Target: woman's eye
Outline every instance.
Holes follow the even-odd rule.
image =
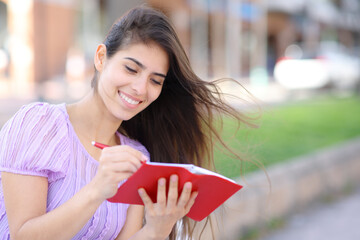
[[[131,73],[136,73],[138,72],[134,69],[129,67],[130,66],[125,66],[126,70]]]
[[[157,85],[162,85],[162,83],[161,82],[154,79],[151,79],[152,82]]]

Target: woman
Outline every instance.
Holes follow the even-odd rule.
[[[150,8],[140,7],[131,10],[113,25],[103,44],[99,45],[94,56],[95,75],[93,79],[91,92],[78,103],[54,105],[43,103],[34,103],[23,107],[3,128],[0,135],[0,167],[2,188],[0,192],[0,231],[1,239],[84,239],[164,239],[182,236],[182,239],[191,238],[191,225],[185,216],[195,201],[197,193],[191,191],[191,183],[186,183],[178,196],[178,183],[176,175],[171,176],[168,196],[165,191],[166,180],[162,178],[158,181],[157,203],[152,202],[144,189],[138,189],[145,206],[109,203],[106,199],[115,194],[119,185],[136,171],[145,160],[160,162],[189,163],[209,167],[213,165],[212,153],[213,139],[220,139],[213,122],[215,112],[225,112],[242,121],[242,116],[222,101],[215,83],[202,81],[194,73],[172,26],[164,15]],[[92,140],[111,146],[102,150],[91,146]],[[176,231],[176,223],[185,226],[181,232]]]

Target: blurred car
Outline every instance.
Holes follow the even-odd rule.
[[[302,49],[298,46],[291,46],[290,50],[291,54],[286,57],[279,59],[276,64],[274,70],[274,77],[280,84],[289,89],[307,89],[322,88],[328,86],[343,89],[348,89],[355,88],[360,80],[360,59],[359,55],[348,53],[346,49],[338,44],[328,43],[322,43],[321,46],[317,52],[312,54],[312,56],[308,54],[302,54]]]

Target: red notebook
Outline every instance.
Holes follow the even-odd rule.
[[[162,177],[166,178],[168,182],[171,175],[176,173],[179,177],[179,194],[181,193],[183,184],[188,181],[191,181],[193,185],[193,191],[198,191],[198,195],[193,206],[187,216],[193,220],[200,221],[206,217],[235,193],[243,187],[237,184],[232,180],[221,175],[191,164],[183,164],[161,163],[148,162],[143,164],[137,171],[120,186],[116,194],[107,201],[114,202],[144,205],[137,191],[140,188],[144,188],[154,203],[156,202],[157,188],[157,180]]]

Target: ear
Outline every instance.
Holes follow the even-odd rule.
[[[98,45],[94,58],[94,64],[97,71],[101,72],[103,70],[105,61],[106,59],[106,46],[103,44],[99,44],[101,45]]]

